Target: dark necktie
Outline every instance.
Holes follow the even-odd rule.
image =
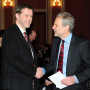
[[[23,34],[27,43],[29,44],[28,37],[26,32],[23,33]]]
[[[33,59],[34,59],[34,57],[32,49],[28,39],[27,33],[25,31],[23,34],[28,45],[30,47]]]
[[[66,41],[62,40],[61,48],[59,58],[58,64],[57,73],[59,70],[62,74],[63,72],[62,70],[63,66],[63,62],[64,50],[64,42]]]

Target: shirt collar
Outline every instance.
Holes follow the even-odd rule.
[[[64,39],[64,40],[66,43],[70,43],[72,36],[72,32],[69,36]]]
[[[16,24],[19,28],[22,34],[25,32],[27,31],[25,30],[23,30],[20,26]]]

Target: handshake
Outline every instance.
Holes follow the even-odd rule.
[[[40,79],[44,74],[43,69],[40,67],[38,67],[36,73],[35,77],[38,79]]]

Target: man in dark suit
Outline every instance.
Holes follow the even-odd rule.
[[[23,5],[19,5],[16,9],[15,15],[16,17],[16,23],[6,30],[3,37],[2,42],[2,55],[3,53],[2,58],[2,89],[9,90],[32,90],[33,85],[32,87],[33,82],[34,80],[34,88],[35,86],[34,90],[37,90],[38,88],[38,82],[36,78],[34,77],[37,77],[37,71],[39,71],[39,69],[37,67],[37,59],[34,51],[30,41],[28,38],[29,37],[25,34],[26,32],[26,28],[29,28],[31,23],[32,23],[33,11],[32,7],[26,4],[21,4]]]
[[[62,72],[65,77],[61,82],[63,84],[69,86],[60,90],[87,90],[86,85],[87,80],[90,78],[90,41],[84,39],[76,36],[72,33],[74,25],[74,21],[75,21],[73,17],[70,13],[64,12],[61,13],[59,13],[56,17],[54,24],[52,28],[54,31],[54,35],[55,37],[53,41],[51,55],[50,61],[44,68],[46,72],[47,73],[53,70],[55,74],[57,71],[57,69],[60,64],[60,62],[58,65],[59,58],[62,57],[63,56],[63,61],[62,64],[61,69],[62,67]],[[64,51],[63,53],[64,54],[59,57],[62,43],[63,39],[64,41]],[[54,84],[54,89],[52,90],[59,90],[61,89],[57,88]]]

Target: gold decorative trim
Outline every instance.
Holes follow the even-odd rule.
[[[13,23],[15,23],[15,10],[17,6],[18,2],[18,0],[13,0]]]
[[[48,9],[47,13],[48,11],[47,20],[47,28],[48,26],[47,31],[47,43],[52,44],[52,0],[48,0]]]
[[[1,26],[0,24],[1,31],[3,29],[5,29],[5,25],[4,14],[4,8],[3,4],[4,0],[1,0],[0,3],[1,3],[0,8],[0,22]]]

